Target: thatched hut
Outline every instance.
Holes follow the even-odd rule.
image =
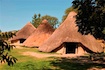
[[[34,33],[22,44],[28,47],[39,47],[45,40],[49,38],[54,31],[53,27],[50,25],[46,19],[44,19],[40,25],[38,27]]]
[[[24,42],[36,29],[29,21],[25,26],[16,33],[16,37],[15,35],[14,37],[10,39],[11,43],[19,44]]]
[[[64,22],[60,25],[58,29],[56,29],[52,35],[39,47],[39,51],[46,52],[50,52],[54,51],[58,53],[67,54],[65,53],[69,54],[67,53],[83,54],[88,52],[91,53],[89,52],[94,52],[98,53],[103,52],[103,50],[101,46],[100,45],[93,36],[89,34],[87,35],[82,35],[82,34],[78,32],[78,26],[76,26],[75,18],[76,14],[75,12],[70,12],[68,16]]]

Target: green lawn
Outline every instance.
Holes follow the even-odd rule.
[[[23,52],[25,52],[30,51],[39,53],[41,52],[38,52],[38,50],[34,48],[25,48],[21,49],[16,49],[10,50],[12,51],[8,53],[14,56],[18,59],[17,63],[12,66],[8,66],[7,64],[0,64],[0,70],[39,70],[37,69],[42,70],[46,70],[51,69],[56,70],[54,69],[65,70],[86,70],[92,67],[101,68],[105,68],[105,64],[90,63],[84,62],[85,61],[80,61],[80,63],[76,62],[78,59],[63,58],[54,57],[42,58],[38,58],[31,56],[25,56],[20,54]],[[47,53],[43,53],[41,54],[45,54]]]
[[[40,59],[30,56],[25,56],[20,54],[23,52],[31,51],[34,52],[39,52],[34,48],[25,48],[23,49],[16,49],[10,50],[12,51],[8,53],[11,55],[12,55],[18,59],[17,63],[12,66],[8,66],[7,64],[1,64],[0,66],[0,70],[30,70],[43,69],[50,69],[51,68],[50,63],[50,61],[49,60],[53,58],[47,59],[43,58],[45,59]]]

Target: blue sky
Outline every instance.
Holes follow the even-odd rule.
[[[34,14],[39,14],[39,12],[42,16],[47,15],[54,16],[58,18],[60,22],[62,19],[63,14],[64,16],[64,11],[72,5],[72,1],[74,0],[0,0],[0,30],[5,31],[18,30],[22,28],[26,23],[32,21],[32,18]]]

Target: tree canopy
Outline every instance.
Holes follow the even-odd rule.
[[[38,14],[34,14],[34,16],[32,18],[32,24],[37,28],[41,22],[41,15],[40,14],[36,15]]]
[[[49,21],[48,22],[53,26],[51,27],[56,28],[56,26],[58,23],[58,19],[55,17],[47,15],[43,16],[39,15],[41,14],[36,15],[38,14],[34,14],[32,21],[32,23],[36,28],[40,25],[41,21],[45,19]]]
[[[2,32],[1,29],[0,32]]]
[[[102,39],[105,39],[105,30],[104,32],[105,28],[105,0],[75,0],[71,3],[73,3],[73,6],[75,9],[78,8],[78,13],[76,17],[77,27],[78,25],[79,29],[78,31],[82,33],[83,34],[87,34],[92,33],[90,34],[94,35],[94,37]]]

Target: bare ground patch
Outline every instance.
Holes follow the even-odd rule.
[[[28,52],[23,52],[22,55],[31,56],[35,57],[40,58],[53,57],[67,57],[74,58],[78,56],[79,56],[81,55],[73,54],[51,54],[43,53],[45,54],[35,52],[31,52],[27,51]]]
[[[59,57],[63,58],[66,57],[67,59],[70,58],[76,58],[78,60],[73,60],[72,63],[83,63],[84,64],[85,63],[90,64],[88,63],[93,64],[91,63],[95,64],[93,63],[100,64],[104,65],[105,63],[105,62],[96,61],[92,61],[89,59],[84,59],[82,58],[81,60],[80,55],[75,55],[77,54],[73,55],[75,54],[62,54],[64,55],[58,54],[51,54],[43,53],[45,54],[41,53],[35,52],[26,51],[28,52],[23,52],[22,55],[28,56],[32,56],[37,58],[41,58],[54,57]],[[90,68],[86,69],[88,70],[105,70],[105,68],[103,68],[92,67]],[[67,61],[67,60],[66,59],[66,61]],[[69,61],[68,60],[68,62],[69,62]]]

